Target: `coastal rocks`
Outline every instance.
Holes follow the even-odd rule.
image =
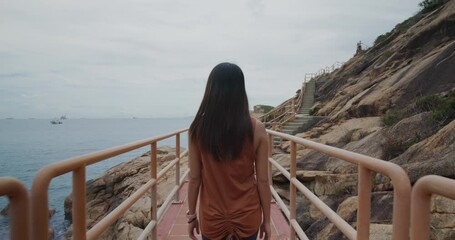
[[[455,147],[455,120],[454,120],[430,137],[418,143],[413,145],[402,154],[390,161],[393,162],[403,167],[403,168],[407,173],[412,183],[416,182],[421,176],[432,174],[443,176],[451,178],[455,178],[455,163],[454,159]],[[385,183],[390,181],[388,178],[377,178],[379,183]]]
[[[321,108],[313,109],[312,113],[327,118],[308,131],[297,134],[298,137],[395,163],[404,169],[413,184],[424,175],[434,174],[455,179],[455,122],[451,113],[437,120],[441,112],[453,112],[454,108],[453,101],[447,99],[444,110],[424,109],[418,106],[424,100],[431,100],[427,104],[436,104],[429,97],[435,94],[445,97],[447,92],[455,90],[455,60],[454,56],[455,48],[455,1],[443,1],[438,9],[428,13],[420,12],[413,17],[397,25],[385,39],[347,61],[339,69],[327,74],[317,77],[315,100]],[[317,152],[297,144],[297,173],[318,172],[314,177],[299,179],[325,203],[334,210],[351,225],[355,227],[357,210],[356,183],[357,165]],[[393,187],[389,178],[380,174],[374,173],[371,209],[370,239],[390,239],[392,230]],[[300,196],[297,205],[297,220],[310,239],[346,239],[305,197]],[[432,239],[455,239],[454,201],[439,197],[433,197],[431,219]],[[275,170],[273,177],[277,187],[282,187],[279,195],[288,196],[289,181]],[[281,154],[285,167],[289,170],[289,158]],[[291,144],[283,143],[282,149],[289,153]],[[321,170],[329,172],[321,174]]]
[[[433,195],[431,203],[431,214],[430,223],[432,231],[431,236],[432,239],[439,239],[444,240],[455,239],[455,201],[446,198],[438,195]]]
[[[389,192],[376,192],[372,193],[371,206],[371,215],[370,222],[372,225],[376,224],[370,231],[372,235],[380,234],[380,230],[386,230],[385,234],[389,236],[391,235],[391,225],[389,225],[392,221],[393,197],[393,193]],[[316,215],[312,212],[312,216],[315,217],[313,224],[305,231],[310,239],[346,239],[336,226],[328,221],[325,217]],[[351,196],[351,197],[347,197],[335,206],[330,206],[333,210],[336,206],[336,213],[343,219],[355,228],[357,217],[358,200],[357,196]],[[390,239],[388,238],[378,238],[380,239]],[[373,239],[378,239],[376,238],[370,238]]]
[[[315,181],[314,192],[317,196],[330,195],[343,195],[350,194],[355,195],[357,192],[357,174],[326,174],[322,175],[315,176]]]
[[[117,207],[150,179],[150,157],[148,152],[140,157],[134,159],[128,162],[122,163],[110,169],[96,178],[89,180],[86,185],[87,217],[87,228],[89,229],[95,225],[102,218]],[[151,197],[149,192],[143,196],[102,234],[99,239],[136,239],[149,222],[151,217],[150,209],[151,207]],[[172,167],[158,182],[158,206],[160,206],[170,191],[175,185],[175,171]],[[158,172],[165,167],[171,160],[175,159],[175,149],[166,147],[158,149]],[[65,218],[71,221],[71,214],[72,200],[70,195],[65,200]],[[187,158],[181,158],[181,177],[188,167]],[[72,236],[71,227],[65,235],[68,239]]]
[[[374,224],[370,224],[370,239],[379,240],[388,240],[392,239],[392,235],[393,225],[389,224],[380,224],[372,223]]]
[[[3,216],[7,216],[9,213],[9,204],[8,204],[0,211],[0,215]],[[56,212],[57,211],[53,208],[49,208],[48,215],[49,219],[51,219],[54,215]]]
[[[0,212],[0,216],[7,216],[8,214],[9,204],[7,204]]]
[[[8,216],[10,214],[9,211],[9,204],[7,204],[0,212],[0,220],[2,216]],[[48,213],[48,218],[50,219],[55,215],[56,211],[54,208],[49,208]],[[49,239],[53,239],[54,237],[55,232],[53,228],[51,227],[50,226],[48,230],[49,234]],[[1,236],[3,232],[0,232],[0,238]]]

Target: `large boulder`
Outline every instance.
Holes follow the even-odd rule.
[[[392,221],[393,197],[393,192],[376,192],[372,193],[371,206],[371,214],[370,223],[375,224],[381,224],[379,225],[375,225],[370,232],[371,235],[377,235],[381,228],[388,230],[384,233],[388,235],[391,233],[390,225]],[[347,239],[337,228],[334,224],[329,222],[326,218],[319,218],[305,231],[310,239]],[[356,195],[351,197],[345,197],[343,201],[336,207],[336,213],[349,224],[354,227],[356,226],[357,217],[358,199]]]
[[[436,133],[430,137],[408,148],[404,153],[393,159],[391,161],[403,167],[403,168],[407,173],[412,183],[416,182],[422,176],[431,174],[438,175],[450,178],[455,178],[455,163],[454,159],[455,149],[455,120],[441,129]],[[377,177],[377,182],[382,183],[386,183],[390,182],[390,179],[380,176]]]
[[[436,239],[444,240],[455,239],[455,200],[445,198],[437,195],[433,195],[432,199],[431,208],[431,216],[430,220],[431,238]]]

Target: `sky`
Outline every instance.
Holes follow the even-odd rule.
[[[213,67],[221,62],[233,62],[241,67],[245,75],[246,87],[251,109],[257,104],[276,105],[293,96],[304,80],[305,73],[313,73],[332,64],[349,60],[355,54],[356,44],[360,39],[366,46],[371,46],[377,36],[389,31],[398,23],[414,15],[419,9],[419,0],[388,0],[376,1],[354,0],[323,0],[315,1],[293,0],[231,0],[227,1],[209,0],[180,1],[172,0],[101,0],[83,1],[41,0],[0,0],[0,118],[53,118],[65,114],[70,118],[149,118],[194,116],[201,101],[208,75]]]

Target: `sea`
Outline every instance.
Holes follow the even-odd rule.
[[[0,119],[0,177],[10,176],[19,179],[29,191],[35,176],[39,169],[47,165],[73,157],[94,152],[163,134],[189,127],[193,117],[149,119],[144,118],[122,119],[64,119],[61,124],[51,124],[49,119]],[[70,224],[64,220],[64,200],[71,192],[72,187],[71,180],[71,172],[53,179],[49,188],[49,207],[55,209],[57,213],[50,219],[50,224],[54,231],[54,239],[62,239],[64,233]],[[87,180],[98,176],[110,168],[123,162],[131,160],[150,150],[150,145],[98,163],[86,167],[86,176]],[[9,239],[9,222],[7,216],[0,216],[0,240]],[[158,146],[175,146],[175,137],[158,142]],[[9,199],[3,195],[0,199],[0,210],[6,207]],[[181,146],[187,148],[188,138],[185,132],[181,137]]]

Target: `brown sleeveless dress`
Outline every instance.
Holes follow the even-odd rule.
[[[262,221],[262,213],[257,186],[254,163],[256,156],[253,143],[245,145],[245,146],[239,158],[226,163],[215,161],[210,153],[201,152],[201,171],[202,179],[200,191],[200,202],[199,206],[200,226],[202,235],[210,239],[231,239],[231,237],[244,238],[252,235],[258,231]],[[255,126],[255,120],[253,120],[253,133]]]

